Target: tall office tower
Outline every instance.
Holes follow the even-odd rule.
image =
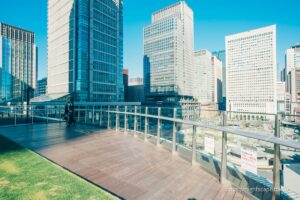
[[[222,62],[218,57],[212,55],[209,51],[205,50],[201,50],[194,53],[194,60],[196,80],[195,89],[195,96],[199,102],[203,104],[208,103],[218,103],[222,102]]]
[[[124,92],[124,101],[127,102],[128,102],[128,81],[129,83],[128,69],[123,69],[123,78]]]
[[[183,98],[193,98],[194,72],[193,60],[194,42],[194,31],[193,12],[184,1],[180,1],[180,2],[158,11],[152,15],[152,24],[144,28],[144,77],[145,93],[147,101],[172,103],[176,103]]]
[[[300,87],[299,83],[300,79],[299,75],[300,67],[300,45],[296,45],[286,50],[286,52],[285,61],[286,65],[283,73],[285,73],[286,89],[287,93],[286,97],[286,110],[288,113],[295,114],[295,112],[296,108],[300,108],[300,104],[299,106],[300,102]],[[298,90],[299,92],[299,97],[298,94]]]
[[[37,65],[37,48],[35,42],[35,33],[3,23],[0,23],[0,90],[0,102],[25,102],[34,96],[34,90],[36,89]]]
[[[227,110],[242,112],[267,113],[277,113],[277,107],[276,93],[277,73],[276,42],[276,25],[266,27],[237,34],[228,36],[226,36],[226,56],[227,78]]]
[[[216,51],[212,52],[212,55],[218,57],[222,62],[222,94],[223,98],[226,98],[226,51],[224,50],[219,50],[221,51]],[[224,99],[223,100],[224,102]],[[226,102],[226,99],[225,100]]]
[[[37,97],[43,95],[45,95],[47,92],[47,78],[42,78],[44,79],[41,79],[37,81],[37,85],[35,93],[36,98]]]
[[[218,57],[214,56],[213,56],[211,60],[212,60],[212,67],[214,71],[213,76],[214,95],[214,97],[213,102],[218,103],[222,103],[223,99],[222,91],[223,87],[222,72],[222,66],[223,66],[222,62]]]
[[[58,94],[65,95],[70,94],[75,95],[77,101],[111,102],[112,101],[123,101],[124,97],[123,76],[123,0],[95,0],[91,1],[87,0],[48,0],[48,95]]]

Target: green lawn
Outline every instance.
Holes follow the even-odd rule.
[[[0,137],[0,199],[10,200],[26,200],[31,199],[35,200],[54,199],[60,199],[71,200],[75,199],[86,200],[93,200],[117,199],[113,196],[93,185],[80,178],[53,164],[35,153],[23,148],[1,136]]]

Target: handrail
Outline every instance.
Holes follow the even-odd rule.
[[[203,123],[201,122],[197,122],[189,120],[185,120],[160,116],[145,114],[140,113],[136,113],[117,111],[104,111],[107,112],[118,114],[123,114],[137,116],[152,118],[157,119],[164,120],[172,122],[187,124],[187,125],[200,126],[198,127],[213,129],[218,131],[230,133],[236,135],[245,137],[259,140],[275,144],[277,144],[288,147],[298,149],[300,149],[300,143],[298,142],[287,140],[270,135],[266,135],[267,133],[260,132],[246,131],[239,129],[226,128],[226,127],[208,124]]]

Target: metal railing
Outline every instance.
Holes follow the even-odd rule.
[[[202,115],[197,121],[184,119],[183,112],[180,108],[169,108],[145,107],[130,105],[94,105],[76,104],[75,117],[79,123],[96,125],[102,128],[114,129],[118,132],[122,131],[126,134],[130,133],[135,136],[139,136],[146,141],[152,142],[158,146],[166,146],[174,154],[183,154],[187,156],[193,165],[199,165],[203,167],[203,159],[209,159],[215,164],[215,168],[219,168],[219,172],[213,172],[218,176],[221,183],[225,183],[234,179],[228,180],[235,173],[240,171],[228,162],[228,140],[230,136],[242,137],[248,140],[252,139],[258,141],[274,145],[271,152],[273,156],[272,175],[272,183],[266,182],[262,183],[258,176],[251,174],[246,174],[246,179],[255,179],[255,183],[263,184],[266,189],[271,189],[259,193],[251,191],[251,188],[242,191],[246,192],[259,199],[267,195],[268,198],[279,199],[290,196],[281,189],[281,161],[282,147],[294,149],[300,151],[300,143],[298,142],[281,138],[280,135],[282,116],[281,114],[274,115],[274,126],[273,135],[266,132],[243,130],[239,128],[234,128],[228,127],[228,119],[231,113],[229,112],[211,111],[218,112],[218,116],[221,120],[217,124],[204,122]],[[18,115],[29,116],[33,125],[35,119],[43,119],[45,124],[50,121],[63,122],[64,110],[64,105],[36,105],[25,109],[14,107],[13,109],[6,107],[0,107],[0,113],[12,114],[16,120]],[[221,133],[221,153],[220,158],[207,154],[197,146],[199,138],[198,129],[210,129]],[[191,146],[186,146],[182,145],[178,138],[179,134],[178,127],[190,127],[192,132],[191,137]],[[163,129],[167,129],[169,134],[163,134]],[[18,125],[15,119],[14,125]],[[268,187],[272,184],[272,188]],[[239,185],[233,184],[239,187]]]

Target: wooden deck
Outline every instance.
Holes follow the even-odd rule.
[[[56,163],[125,199],[156,199],[160,200],[167,199],[196,199],[200,200],[204,199],[208,200],[213,199],[249,199],[241,194],[236,192],[228,186],[222,186],[215,177],[198,167],[192,167],[191,163],[177,156],[173,156],[170,152],[162,148],[159,148],[152,144],[135,137],[121,133],[117,133],[113,130],[100,130],[92,127],[84,126],[78,126],[74,128],[67,129],[64,124],[52,124],[48,125],[23,126],[0,128],[0,133],[24,146],[33,150]]]

